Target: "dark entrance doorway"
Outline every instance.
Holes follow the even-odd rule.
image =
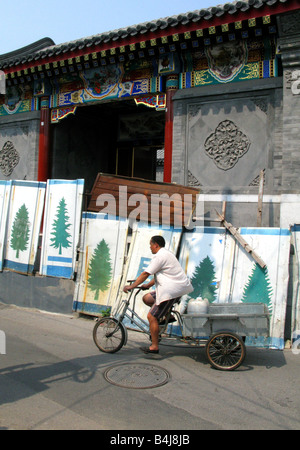
[[[158,163],[157,150],[162,147],[153,145],[151,146],[127,146],[123,147],[121,146],[117,148],[116,159],[116,169],[115,174],[137,178],[144,178],[150,180],[156,180],[157,176],[157,169]]]
[[[59,123],[52,126],[52,170],[51,177],[68,179],[85,178],[86,192],[91,190],[96,177],[99,172],[142,178],[161,181],[164,140],[164,127],[165,115],[164,111],[156,111],[143,105],[137,106],[133,99],[116,101],[89,106],[78,106],[75,115],[68,116]]]

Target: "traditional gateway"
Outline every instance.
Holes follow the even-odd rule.
[[[9,215],[13,225],[22,216],[27,227],[30,210],[16,204],[16,191],[34,183],[55,186],[57,206],[52,202],[53,219],[44,221],[40,276],[21,277],[12,271],[4,271],[1,275],[2,300],[59,312],[69,312],[73,297],[78,312],[85,299],[91,309],[99,305],[99,287],[90,276],[89,288],[84,277],[88,270],[80,272],[74,296],[74,280],[53,276],[62,259],[64,275],[69,277],[75,271],[76,247],[71,247],[67,232],[58,240],[57,226],[52,230],[57,215],[67,210],[65,202],[68,182],[80,196],[84,185],[85,193],[90,193],[99,173],[124,179],[124,188],[130,194],[130,178],[159,181],[162,196],[170,185],[201,192],[199,199],[203,208],[205,239],[190,230],[185,248],[187,261],[211,274],[218,273],[209,287],[223,299],[227,295],[241,299],[249,294],[249,284],[264,293],[265,302],[270,303],[272,285],[275,305],[274,322],[282,327],[286,316],[286,329],[292,330],[296,343],[299,335],[298,288],[299,262],[300,184],[299,120],[300,112],[300,0],[244,0],[164,18],[57,45],[47,38],[0,57],[0,187],[11,181],[16,214]],[[217,211],[222,212],[223,201],[226,206],[226,221],[240,228],[245,240],[268,263],[270,282],[265,273],[254,269],[236,263],[236,250],[225,243],[225,230],[211,227]],[[93,255],[102,252],[103,233],[98,233],[100,218],[93,209],[85,213],[83,221],[89,224],[89,234],[81,234],[86,249]],[[121,221],[109,227],[102,225],[113,250],[116,243],[113,226],[120,227],[118,236],[123,236],[127,229]],[[150,242],[147,234],[142,254],[127,270],[132,280],[145,261],[144,248]],[[12,258],[5,257],[14,263],[22,243],[11,242]],[[72,212],[75,220],[80,210],[74,195]],[[60,254],[62,238],[71,255]],[[242,275],[231,284],[230,274],[240,270]],[[115,279],[122,273],[114,260]],[[192,259],[192,250],[200,248],[201,252]],[[64,200],[60,196],[61,186],[57,183],[64,185]],[[82,267],[90,267],[85,258]],[[222,273],[223,261],[228,272]],[[41,197],[37,195],[37,204],[41,205]],[[93,242],[100,234],[101,242]],[[91,264],[91,274],[97,265]]]
[[[0,57],[1,80],[5,73],[6,83],[0,90],[0,178],[45,181],[49,179],[85,179],[85,189],[90,192],[98,172],[175,183],[192,187],[199,187],[203,195],[205,218],[211,218],[215,207],[220,210],[222,201],[227,201],[226,217],[237,226],[256,226],[257,193],[261,172],[264,183],[263,226],[285,226],[299,223],[300,166],[299,137],[300,89],[299,27],[300,5],[298,0],[244,0],[151,21],[57,45],[49,37]]]

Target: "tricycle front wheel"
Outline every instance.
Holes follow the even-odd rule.
[[[96,345],[102,352],[109,353],[114,353],[121,349],[125,342],[126,336],[123,324],[114,318],[110,317],[106,317],[97,321],[94,327],[93,332],[93,339]]]
[[[206,354],[209,361],[211,365],[215,368],[220,370],[224,370],[228,371],[233,370],[240,366],[244,360],[246,353],[246,348],[242,338],[234,333],[230,332],[219,332],[212,335],[206,344]]]

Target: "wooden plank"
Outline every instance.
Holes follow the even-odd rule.
[[[142,217],[148,216],[148,222],[163,224],[177,225],[180,224],[188,226],[192,218],[192,214],[195,209],[199,193],[199,189],[184,186],[172,183],[163,183],[142,179],[99,173],[96,178],[87,210],[95,212],[100,212],[105,206],[105,212],[118,215],[122,217],[129,217],[130,213],[135,213],[138,207]],[[97,198],[103,194],[113,196],[115,201],[109,205],[109,201],[104,205],[97,205]],[[135,194],[139,194],[139,196],[134,197]],[[138,201],[142,199],[142,204]],[[166,197],[164,200],[163,195]]]
[[[227,222],[223,216],[216,211],[217,214],[220,218],[222,223],[228,230],[233,236],[252,257],[260,266],[261,268],[265,268],[266,267],[266,263],[262,260],[250,246],[240,234],[236,228],[230,223]]]
[[[152,193],[162,193],[162,192],[170,194],[176,193],[183,194],[199,194],[200,191],[197,189],[171,183],[163,183],[134,178],[120,177],[109,175],[99,174],[94,184],[92,191],[92,197],[94,196],[94,192],[98,191],[102,194],[104,188],[103,184],[105,183],[105,192],[109,191],[109,190],[118,192],[120,186],[126,186],[130,195],[133,193],[151,194]]]

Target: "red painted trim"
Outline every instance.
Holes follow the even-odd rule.
[[[163,181],[171,183],[172,179],[172,166],[173,134],[173,103],[172,98],[176,91],[175,89],[171,89],[166,91],[166,105],[165,126],[164,149],[164,177]]]
[[[174,122],[170,121],[165,123],[165,135],[164,156],[164,176],[163,181],[166,182],[170,183],[172,178],[172,147],[173,127],[173,123]]]
[[[40,123],[39,144],[38,170],[37,181],[47,181],[50,175],[49,159],[50,143],[50,112],[49,108],[42,108],[41,111]]]
[[[269,15],[275,15],[295,10],[300,8],[300,4],[299,0],[292,0],[287,4],[277,4],[274,6],[265,5],[257,9],[253,7],[249,10],[244,12],[239,11],[233,14],[226,13],[220,17],[215,17],[210,20],[200,19],[200,21],[195,23],[191,22],[187,25],[181,25],[174,27],[168,27],[167,29],[154,32],[148,32],[144,34],[117,41],[115,45],[112,41],[108,43],[90,47],[89,49],[85,48],[71,52],[62,53],[59,55],[42,59],[34,63],[29,63],[5,69],[5,73],[15,72],[57,61],[65,60],[92,53],[128,45],[166,36],[171,36],[174,34],[181,34],[187,31],[195,31],[199,29],[204,29],[212,26],[216,26],[228,23],[232,23],[253,18],[257,18]]]

